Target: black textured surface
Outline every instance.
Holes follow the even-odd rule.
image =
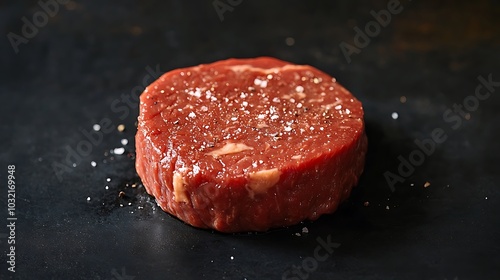
[[[2,224],[7,224],[7,165],[16,164],[16,273],[8,272],[6,258],[9,249],[6,226],[0,226],[0,278],[29,279],[312,279],[500,279],[500,224],[498,216],[500,203],[499,124],[500,86],[492,87],[493,93],[464,116],[442,115],[456,103],[471,102],[480,76],[500,82],[500,20],[500,6],[494,1],[440,1],[440,5],[419,1],[401,1],[402,8],[359,53],[351,54],[349,64],[338,46],[343,42],[354,44],[355,26],[363,29],[373,18],[370,12],[386,8],[389,1],[364,1],[356,3],[328,1],[283,1],[280,5],[262,1],[219,1],[236,4],[220,18],[211,1],[70,1],[58,9],[37,32],[15,51],[9,41],[10,31],[22,37],[23,16],[30,21],[44,9],[35,1],[14,1],[0,4],[0,28],[3,38],[0,42],[0,172]],[[190,227],[158,209],[142,187],[131,188],[137,180],[133,158],[135,125],[139,107],[132,100],[129,107],[121,98],[142,89],[144,77],[177,68],[233,57],[253,57],[262,55],[272,56],[297,63],[310,64],[332,75],[362,101],[365,107],[369,149],[365,172],[349,200],[336,213],[294,227],[263,233],[227,235]],[[384,177],[386,171],[398,173],[399,155],[406,159],[417,147],[414,141],[430,138],[435,128],[442,129],[447,138],[406,178],[391,188]],[[84,133],[103,120],[109,120],[114,129],[102,137],[87,156],[70,160],[76,167],[71,166],[58,178],[54,170],[55,162],[66,166],[67,148],[75,149],[87,139]],[[122,138],[129,139],[124,156],[104,154],[121,145]],[[325,249],[315,250],[321,243],[318,238],[337,246],[329,255]],[[122,134],[115,129],[119,123],[127,128]],[[303,264],[310,270],[293,270]],[[399,113],[397,120],[390,117],[393,112]]]

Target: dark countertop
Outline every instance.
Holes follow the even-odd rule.
[[[0,229],[0,278],[25,279],[438,279],[500,279],[500,188],[499,107],[500,81],[500,5],[494,1],[400,1],[341,1],[287,1],[280,4],[261,1],[231,0],[201,1],[66,1],[41,1],[56,4],[45,9],[36,1],[19,1],[0,4],[0,29],[4,35],[0,43],[0,142],[1,218],[8,225],[8,165],[15,164],[15,239],[16,273],[9,272],[6,259],[10,249],[8,228]],[[130,186],[139,181],[135,172],[133,154],[137,102],[126,99],[143,89],[151,77],[170,70],[231,57],[254,57],[263,55],[272,56],[293,62],[312,65],[332,75],[362,101],[365,109],[369,148],[365,172],[351,196],[336,213],[292,227],[268,232],[230,235],[192,228],[160,210],[142,188]],[[88,152],[81,156],[68,155],[68,149],[85,151],[88,136],[96,122],[103,124]],[[128,139],[125,155],[110,155],[110,149],[121,147],[120,139]],[[372,38],[355,34],[367,26]],[[384,26],[375,23],[373,14],[378,14]],[[389,173],[397,182],[393,186],[386,179]],[[493,85],[485,86],[482,78],[493,80]],[[125,132],[115,130],[118,124],[125,124]],[[346,57],[342,48],[353,53]],[[425,154],[418,141],[425,143]]]

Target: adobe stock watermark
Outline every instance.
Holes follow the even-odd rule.
[[[361,50],[369,45],[371,41],[371,38],[375,38],[381,33],[382,27],[386,27],[390,24],[393,15],[396,15],[402,12],[404,8],[399,0],[390,0],[387,4],[387,9],[383,9],[377,12],[373,10],[370,11],[370,15],[374,18],[374,20],[367,22],[363,30],[358,27],[357,26],[353,28],[355,35],[353,39],[354,46],[350,44],[343,41],[339,44],[340,49],[342,52],[347,62],[351,63],[352,59],[351,58],[352,55],[361,53]]]
[[[8,247],[6,256],[7,256],[8,271],[15,273],[16,269],[16,257],[17,259],[16,250],[16,221],[17,223],[16,210],[16,166],[12,164],[7,166],[7,183],[8,187],[7,192],[7,210],[8,216],[6,221],[7,225],[6,226],[9,232],[8,237]]]
[[[23,23],[19,34],[12,32],[7,33],[7,37],[15,53],[18,54],[19,52],[19,46],[22,44],[27,44],[29,40],[33,38],[38,34],[39,30],[47,25],[49,21],[49,18],[52,18],[57,15],[60,10],[60,5],[68,4],[69,0],[39,0],[38,5],[40,9],[32,15],[31,20],[24,16],[20,19]]]
[[[433,130],[428,138],[422,140],[416,139],[414,142],[417,147],[408,154],[407,158],[400,155],[397,158],[399,162],[397,173],[386,171],[384,177],[392,192],[394,192],[396,183],[402,183],[415,172],[416,168],[422,165],[428,157],[434,154],[436,150],[436,145],[444,143],[448,138],[446,131],[442,128],[437,127]],[[473,94],[467,96],[462,100],[461,104],[453,104],[452,107],[445,110],[442,117],[445,123],[449,124],[452,130],[456,130],[461,127],[464,119],[468,119],[471,113],[475,112],[479,107],[480,101],[484,101],[491,97],[491,94],[495,92],[496,88],[500,87],[500,81],[494,81],[491,72],[486,78],[481,75],[477,77],[478,83]]]
[[[282,274],[282,280],[301,280],[308,279],[311,273],[315,272],[317,270],[320,263],[325,261],[333,254],[334,250],[340,247],[341,243],[336,243],[331,241],[331,235],[327,235],[326,241],[319,236],[316,240],[318,244],[315,248],[312,255],[312,256],[305,257],[300,265],[293,265],[287,270]]]
[[[122,267],[121,269],[121,273],[119,273],[114,267],[111,272],[111,273],[113,277],[109,280],[134,280],[135,278],[135,276],[128,275],[126,272],[125,267]]]
[[[221,22],[225,21],[224,20],[224,15],[227,11],[232,12],[234,11],[234,8],[241,4],[244,0],[213,0],[212,4]]]
[[[83,138],[77,143],[75,147],[68,145],[64,147],[66,154],[63,161],[59,162],[53,162],[52,167],[59,181],[62,182],[64,173],[70,173],[74,170],[72,168],[81,163],[85,157],[89,156],[92,152],[93,148],[101,144],[105,135],[114,131],[116,126],[110,118],[103,118],[98,123],[100,127],[99,130],[79,128]],[[160,70],[159,65],[156,65],[154,69],[148,65],[145,69],[147,73],[143,78],[141,85],[132,88],[130,92],[125,94],[121,94],[120,98],[115,99],[110,106],[111,111],[116,114],[119,114],[119,119],[122,120],[128,118],[132,109],[137,107],[139,103],[139,96],[150,83],[160,77],[162,73]]]

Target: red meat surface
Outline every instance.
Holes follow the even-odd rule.
[[[230,59],[213,63],[170,71],[148,86],[140,98],[140,112],[136,137],[136,168],[148,193],[156,198],[157,203],[163,210],[196,227],[213,229],[223,232],[264,231],[270,228],[292,225],[308,219],[315,220],[322,214],[334,212],[340,203],[348,197],[363,170],[367,144],[364,126],[362,105],[353,95],[327,74],[307,65],[296,65],[272,58],[261,57],[252,59]]]

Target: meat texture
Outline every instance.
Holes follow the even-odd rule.
[[[307,219],[314,220],[323,214],[334,212],[340,203],[348,197],[363,170],[367,144],[364,126],[362,105],[353,95],[327,74],[307,65],[296,65],[272,58],[263,57],[251,59],[230,59],[209,64],[169,71],[146,88],[140,99],[140,112],[136,137],[136,168],[148,193],[155,197],[158,204],[163,210],[196,227],[213,229],[223,232],[264,231],[270,228],[292,225]]]

